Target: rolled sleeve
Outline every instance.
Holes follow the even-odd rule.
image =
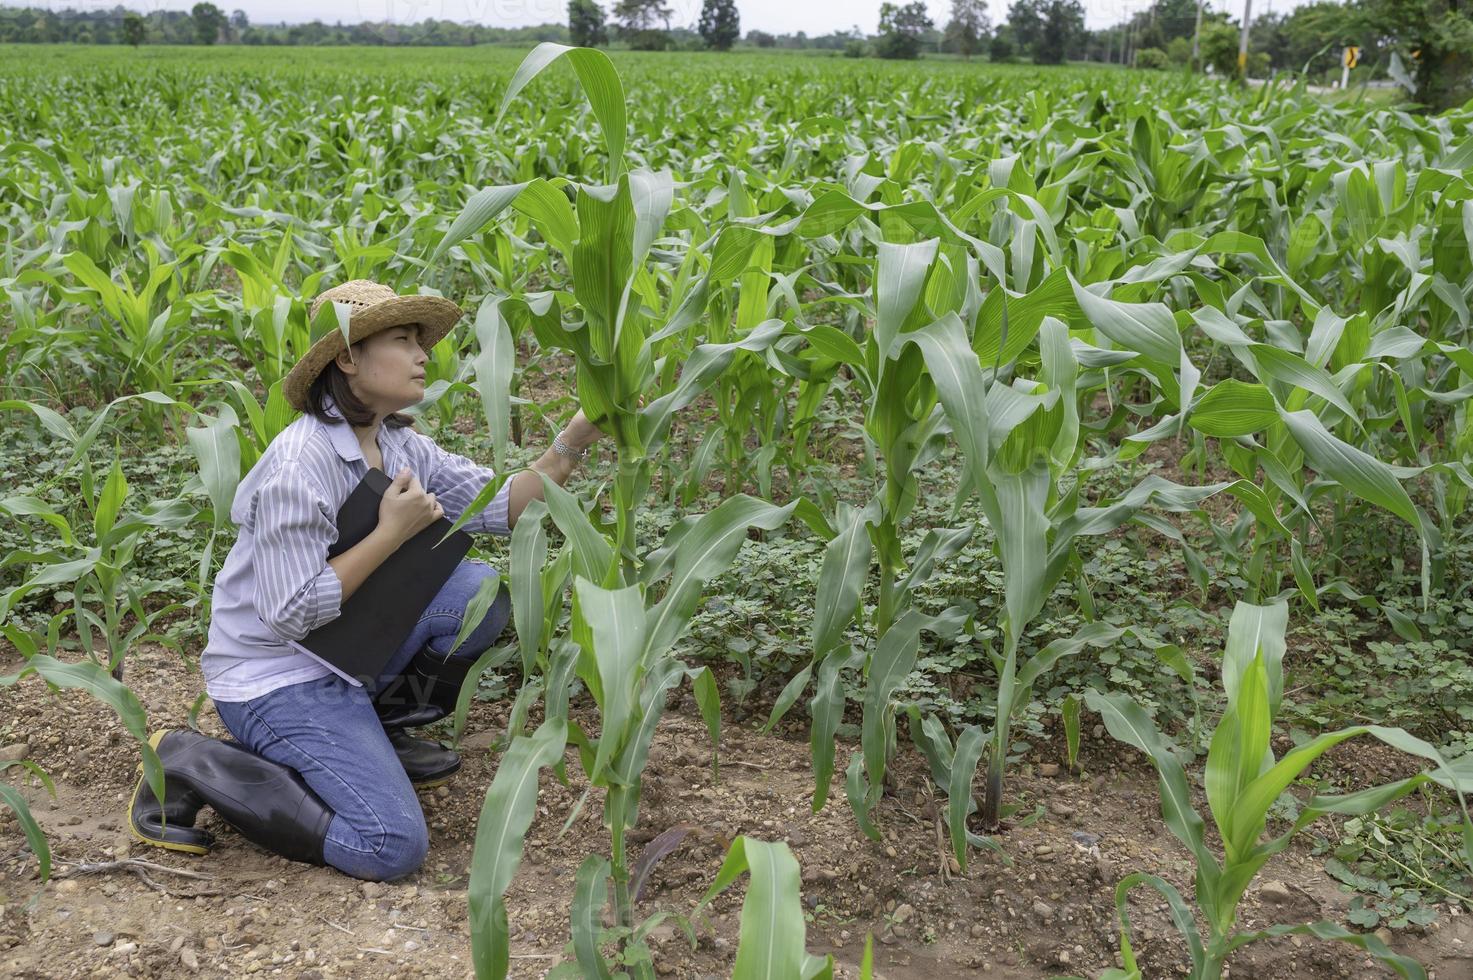
[[[335,570],[327,562],[327,553],[338,532],[325,494],[308,478],[285,467],[258,491],[255,519],[255,605],[263,624],[282,640],[299,641],[311,631],[341,614],[342,586]]]
[[[494,471],[463,456],[445,451],[427,437],[416,434],[414,452],[423,456],[424,464],[421,470],[426,476],[423,482],[427,491],[433,493],[451,522],[457,520],[496,476]],[[508,520],[511,483],[508,479],[500,488],[488,505],[463,526],[465,530],[475,533],[487,533],[505,536],[511,533]]]

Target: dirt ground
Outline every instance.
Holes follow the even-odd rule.
[[[834,954],[843,977],[855,977],[867,932],[875,935],[877,975],[892,980],[971,976],[1035,978],[1066,974],[1092,976],[1116,961],[1113,886],[1128,871],[1152,870],[1190,894],[1190,863],[1160,820],[1153,773],[1141,758],[1086,730],[1082,776],[1061,771],[1056,746],[1044,746],[1009,778],[1008,798],[1024,806],[1001,840],[1011,868],[992,852],[974,853],[965,873],[950,867],[918,757],[906,748],[897,762],[897,791],[878,808],[884,842],[863,838],[845,804],[840,779],[825,810],[812,814],[805,718],[795,709],[790,725],[763,736],[754,721],[725,721],[719,781],[712,782],[708,738],[688,694],[681,694],[658,729],[647,774],[635,849],[676,823],[696,828],[651,874],[640,911],[690,912],[717,872],[726,841],[738,833],[788,842],[801,864],[810,951]],[[55,851],[54,877],[44,886],[14,817],[0,817],[0,976],[20,978],[239,976],[253,974],[300,978],[471,977],[466,890],[477,816],[498,760],[485,749],[504,729],[507,703],[474,703],[463,749],[465,765],[450,785],[420,794],[431,830],[431,855],[419,873],[390,884],[358,882],[330,869],[286,862],[248,843],[206,809],[200,821],[219,838],[212,854],[195,858],[133,841],[123,818],[139,755],[110,710],[76,690],[48,696],[38,676],[0,693],[0,746],[28,743],[25,753],[55,778],[56,800],[19,766],[3,775],[24,794]],[[564,954],[576,866],[590,849],[607,849],[599,799],[592,794],[565,834],[561,830],[585,787],[570,750],[567,787],[545,772],[538,811],[509,900],[513,977],[542,977]],[[1245,925],[1341,918],[1350,900],[1301,847],[1270,862],[1243,907]],[[660,974],[684,978],[727,977],[733,962],[742,890],[740,883],[715,902],[695,948],[669,923],[655,930],[654,949]],[[1231,976],[1296,979],[1388,976],[1356,950],[1297,938],[1252,946],[1232,961]],[[143,648],[130,656],[128,681],[143,702],[154,727],[181,727],[203,684],[199,672],[165,649]],[[1473,917],[1444,915],[1427,933],[1398,933],[1392,945],[1422,960],[1440,980],[1473,978]],[[1138,892],[1132,907],[1136,945],[1151,977],[1186,973],[1179,941],[1154,893]],[[140,858],[193,876],[146,868],[77,875],[78,863]],[[1360,754],[1343,758],[1357,776],[1398,763]],[[198,719],[205,734],[225,734],[208,705]],[[0,673],[14,672],[21,661],[12,650],[0,655]],[[840,769],[851,748],[839,746]]]

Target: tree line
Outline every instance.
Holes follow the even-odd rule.
[[[252,25],[242,9],[228,14],[210,2],[195,3],[191,11],[155,11],[142,16],[119,5],[109,10],[59,10],[0,7],[0,43],[59,42],[111,44],[424,45],[530,44],[550,40],[587,46],[621,45],[640,50],[729,50],[737,46],[829,50],[851,57],[913,59],[931,53],[1050,65],[1073,61],[1109,63],[1145,69],[1211,70],[1224,75],[1294,72],[1327,79],[1337,75],[1345,48],[1359,48],[1362,74],[1396,78],[1421,103],[1440,110],[1473,96],[1473,0],[1321,0],[1287,12],[1262,14],[1251,23],[1248,63],[1238,65],[1241,24],[1225,13],[1208,10],[1202,0],[1158,0],[1119,23],[1100,30],[1087,31],[1081,0],[1013,0],[1004,23],[992,25],[985,0],[952,0],[948,21],[938,26],[923,1],[881,4],[876,33],[867,35],[858,25],[817,36],[742,30],[736,0],[704,0],[696,25],[672,26],[674,12],[667,0],[609,0],[608,10],[596,0],[568,0],[567,23],[508,28],[430,19],[413,23]]]

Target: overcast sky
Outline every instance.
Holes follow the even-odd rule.
[[[517,26],[566,21],[567,0],[321,0],[305,3],[295,0],[213,0],[225,10],[243,9],[253,22],[303,22],[317,19],[328,23],[369,21],[410,22],[430,18],[504,26]],[[774,33],[791,33],[802,30],[813,36],[858,25],[866,34],[875,32],[881,0],[737,0],[743,32],[756,28]],[[134,9],[189,9],[196,0],[30,0],[2,0],[6,5],[77,9],[98,6],[110,8],[119,3]],[[1126,14],[1147,8],[1150,0],[1083,0],[1088,27],[1095,29],[1119,22]],[[666,0],[675,12],[671,26],[693,26],[698,19],[703,0]],[[1257,12],[1285,11],[1310,0],[1255,0]],[[939,27],[948,19],[951,0],[928,0],[927,6]],[[1207,0],[1210,8],[1241,14],[1242,0]],[[1009,0],[989,0],[993,23],[1004,21]],[[601,0],[607,12],[615,0]]]

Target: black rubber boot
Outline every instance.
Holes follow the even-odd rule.
[[[214,834],[193,826],[199,811],[207,802],[187,784],[171,776],[165,765],[165,787],[166,803],[161,806],[145,778],[140,777],[131,798],[129,810],[129,826],[135,837],[148,843],[168,849],[200,855],[207,854],[214,845]],[[166,733],[161,731],[151,736],[150,743],[157,753],[160,741]],[[142,764],[137,769],[142,774]]]
[[[452,713],[462,685],[472,665],[470,660],[452,656],[443,658],[426,646],[417,653],[400,675],[389,682],[374,698],[374,706],[391,744],[412,783],[420,787],[441,785],[460,769],[461,761],[457,752],[443,748],[433,741],[410,736],[404,729],[424,725],[441,719]]]
[[[206,832],[174,824],[173,799],[198,799],[211,807],[248,840],[289,859],[323,866],[323,841],[334,813],[305,782],[296,770],[258,755],[237,744],[214,739],[186,729],[155,733],[150,741],[164,766],[169,819],[159,834],[152,833],[159,825],[157,803],[151,812],[146,804],[154,799],[141,778],[129,816],[130,829],[141,841],[158,846],[207,853],[209,844],[179,833],[182,829],[209,836]]]

